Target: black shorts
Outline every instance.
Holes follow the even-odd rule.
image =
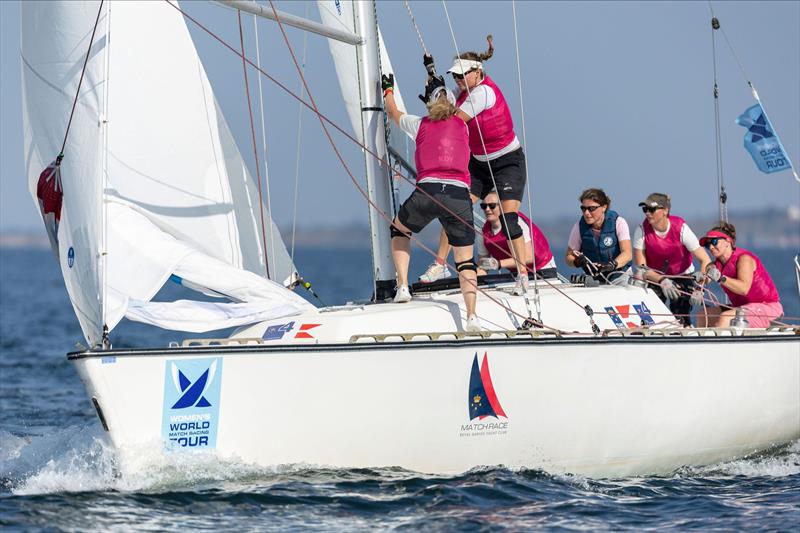
[[[508,200],[522,200],[526,181],[526,163],[524,153],[521,147],[516,150],[488,162],[479,161],[472,155],[469,164],[469,170],[471,177],[471,185],[470,190],[471,194],[481,199],[485,198],[495,187],[492,178],[492,174],[497,185],[497,193],[501,201]],[[489,168],[491,164],[491,174]]]
[[[420,233],[433,219],[438,219],[442,225],[449,241],[452,246],[473,246],[475,238],[475,232],[473,228],[473,214],[471,202],[467,188],[458,186],[438,183],[423,183],[409,197],[400,207],[397,218],[404,225],[414,233]],[[435,198],[439,203],[434,202],[431,197]]]

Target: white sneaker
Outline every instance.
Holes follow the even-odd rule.
[[[412,300],[411,294],[407,285],[402,285],[397,288],[397,291],[393,301],[396,303],[404,303],[408,302]]]
[[[519,274],[517,276],[515,285],[512,294],[519,296],[523,295],[527,293],[529,288],[529,280],[527,274]]]
[[[447,266],[448,265],[441,264],[434,262],[427,269],[419,278],[419,281],[423,283],[430,283],[452,276]]]
[[[468,332],[480,332],[482,328],[481,327],[479,319],[476,315],[472,315],[467,318],[465,330]]]

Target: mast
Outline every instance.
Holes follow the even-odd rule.
[[[387,160],[386,137],[382,99],[380,88],[380,58],[378,44],[377,20],[374,1],[353,2],[356,33],[364,38],[364,44],[356,47],[361,107],[362,137],[365,147],[377,154],[383,160]],[[375,301],[381,301],[393,297],[396,281],[396,274],[392,257],[389,224],[372,205],[368,205],[373,265],[374,293],[373,297]],[[370,201],[382,212],[393,217],[392,200],[392,191],[388,169],[364,150],[366,170],[367,186]]]

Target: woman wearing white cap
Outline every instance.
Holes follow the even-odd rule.
[[[489,48],[485,53],[467,52],[458,55],[448,72],[452,74],[460,91],[456,103],[459,109],[457,115],[467,123],[471,156],[469,164],[471,179],[470,191],[473,202],[486,197],[495,188],[502,208],[501,222],[504,232],[511,242],[515,256],[519,258],[517,282],[513,292],[523,294],[528,288],[527,270],[524,262],[525,254],[525,242],[518,221],[518,213],[526,182],[526,167],[525,158],[520,142],[515,133],[511,113],[503,93],[495,83],[483,70],[483,62],[493,56],[492,38],[488,35]],[[441,238],[438,259],[420,279],[425,283],[447,276],[444,260],[447,254],[447,241]]]
[[[658,285],[650,285],[663,302],[669,301],[670,310],[686,327],[691,325],[690,317],[693,301],[702,299],[702,290],[694,291],[694,280],[702,281],[705,270],[711,261],[695,234],[682,218],[671,214],[671,201],[668,195],[660,193],[652,193],[640,204],[646,219],[634,230],[633,245],[635,263],[639,268],[644,267],[644,278]],[[694,272],[693,257],[700,261],[700,272]]]

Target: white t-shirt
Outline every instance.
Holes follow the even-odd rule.
[[[495,92],[492,88],[486,85],[480,84],[470,90],[469,95],[459,107],[460,110],[469,116],[474,118],[480,113],[494,106],[497,100]],[[498,151],[485,155],[480,155],[472,154],[476,159],[482,161],[490,161],[498,158],[519,148],[521,145],[516,135],[512,142]]]
[[[402,114],[399,120],[399,125],[402,131],[408,134],[412,139],[416,140],[422,120],[422,117],[409,114]],[[468,188],[467,184],[457,180],[437,177],[433,176],[429,176],[419,180],[419,183],[440,183]]]
[[[691,252],[700,248],[699,241],[697,237],[687,224],[684,223],[681,229],[680,236],[680,240],[684,247]],[[634,231],[633,244],[633,249],[645,251],[644,234],[643,227],[640,223]],[[653,228],[656,235],[662,238],[666,236],[669,231],[672,223],[668,220],[667,223],[667,228],[663,233]],[[693,263],[681,274],[689,274],[695,271]]]
[[[578,220],[571,229],[568,241],[568,246],[574,251],[580,251],[582,241],[580,233],[579,222]],[[629,226],[622,216],[618,216],[616,222],[615,228],[618,241],[630,240]],[[592,231],[595,237],[599,237],[601,231],[592,228]]]
[[[491,256],[486,247],[481,233],[476,241],[477,251],[477,256],[479,259],[489,257]],[[531,235],[529,226],[520,219],[518,217],[517,223],[522,231],[524,242],[527,244],[531,242]],[[555,258],[553,257],[549,262],[540,269],[551,268],[556,268]],[[491,229],[492,235],[497,235],[502,229],[502,227],[495,232],[493,228]]]

